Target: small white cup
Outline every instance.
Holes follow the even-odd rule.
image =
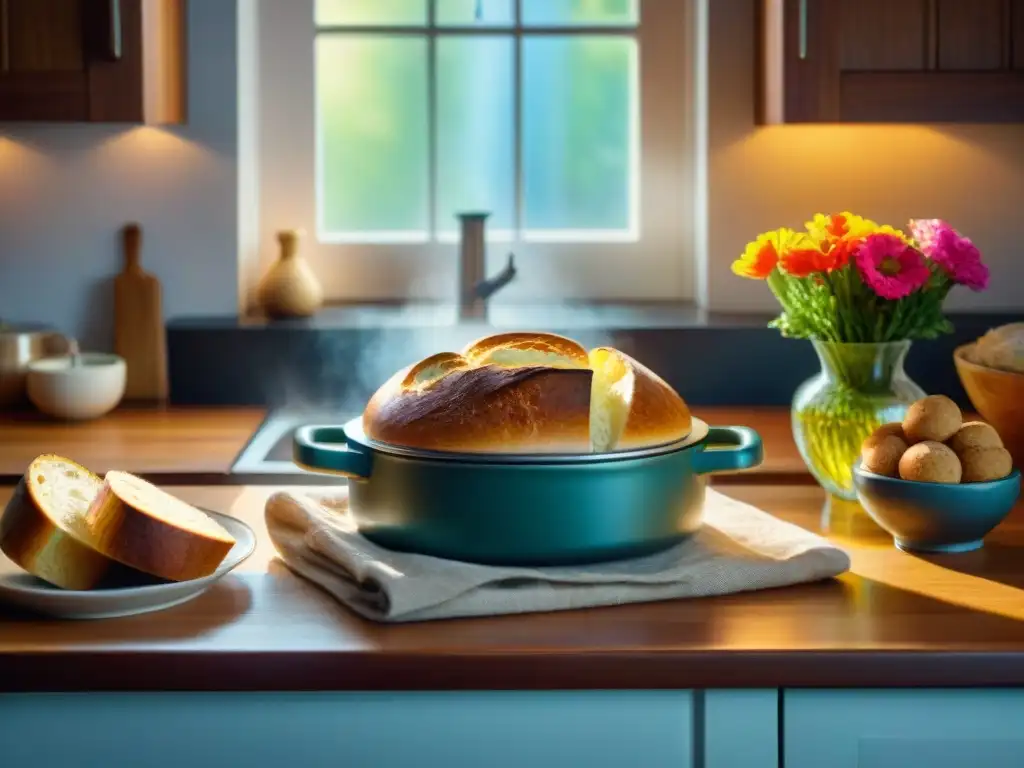
[[[125,392],[126,374],[125,360],[118,355],[101,353],[85,353],[78,356],[77,365],[71,355],[44,358],[28,363],[26,382],[28,398],[40,411],[54,417],[73,420],[85,420],[97,418],[109,412],[119,404]]]

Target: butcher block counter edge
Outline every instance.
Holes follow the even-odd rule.
[[[144,651],[90,650],[0,653],[0,693],[30,692],[235,691],[594,690],[637,690],[795,688],[980,688],[1024,687],[1024,652],[815,651],[803,650],[756,652],[645,650],[614,652],[562,651],[501,651],[470,653],[284,650],[278,651]]]

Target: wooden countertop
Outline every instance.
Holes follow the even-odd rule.
[[[15,484],[31,460],[42,453],[56,453],[75,460],[98,472],[119,469],[146,476],[155,481],[191,484],[219,482],[213,476],[226,474],[267,413],[261,408],[223,408],[173,407],[161,410],[123,409],[95,421],[79,423],[57,422],[36,413],[0,414],[0,484]],[[793,442],[788,408],[706,408],[694,407],[694,414],[713,425],[746,425],[761,434],[765,448],[765,461],[759,468],[730,476],[728,482],[746,482],[756,476],[767,482],[812,482]]]
[[[226,475],[237,456],[262,421],[266,411],[259,408],[228,408],[173,407],[164,409],[119,409],[95,421],[83,422],[59,422],[34,412],[0,413],[0,483],[15,483],[32,459],[43,453],[56,453],[78,461],[98,473],[118,469],[149,476],[195,474],[195,482],[204,482],[199,475]]]
[[[1024,503],[992,534],[983,550],[955,556],[921,557],[902,553],[858,508],[842,507],[823,512],[824,493],[813,485],[723,486],[722,491],[807,528],[825,532],[852,553],[852,572],[827,582],[731,596],[542,614],[389,626],[363,621],[276,561],[261,518],[268,487],[179,487],[176,492],[193,502],[243,518],[261,534],[258,550],[242,567],[196,600],[160,613],[94,622],[58,622],[0,613],[0,690],[169,690],[568,689],[761,687],[1024,686]]]

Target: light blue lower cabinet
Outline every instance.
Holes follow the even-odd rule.
[[[688,691],[623,691],[515,692],[234,693],[0,694],[0,766],[62,768],[262,768],[408,768],[700,768],[694,757],[694,694]]]
[[[811,690],[788,690],[783,693],[783,733],[785,768],[1009,768],[1024,767],[1024,691],[1015,689]]]
[[[777,768],[779,748],[778,730],[779,691],[775,689],[731,689],[727,690],[707,690],[696,694],[697,712],[695,731],[699,740],[697,753],[702,755],[702,768]]]

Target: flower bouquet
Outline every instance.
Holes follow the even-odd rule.
[[[978,292],[988,287],[989,273],[976,246],[947,223],[937,219],[911,219],[908,233],[847,212],[815,215],[802,232],[786,228],[760,234],[731,267],[741,277],[764,280],[783,310],[771,324],[787,337],[810,339],[821,361],[822,371],[799,387],[793,400],[793,430],[799,450],[812,473],[827,490],[845,499],[853,500],[852,468],[864,439],[882,423],[902,420],[907,405],[926,394],[904,373],[903,362],[913,340],[935,338],[953,329],[943,312],[943,303],[953,287],[960,284]]]

